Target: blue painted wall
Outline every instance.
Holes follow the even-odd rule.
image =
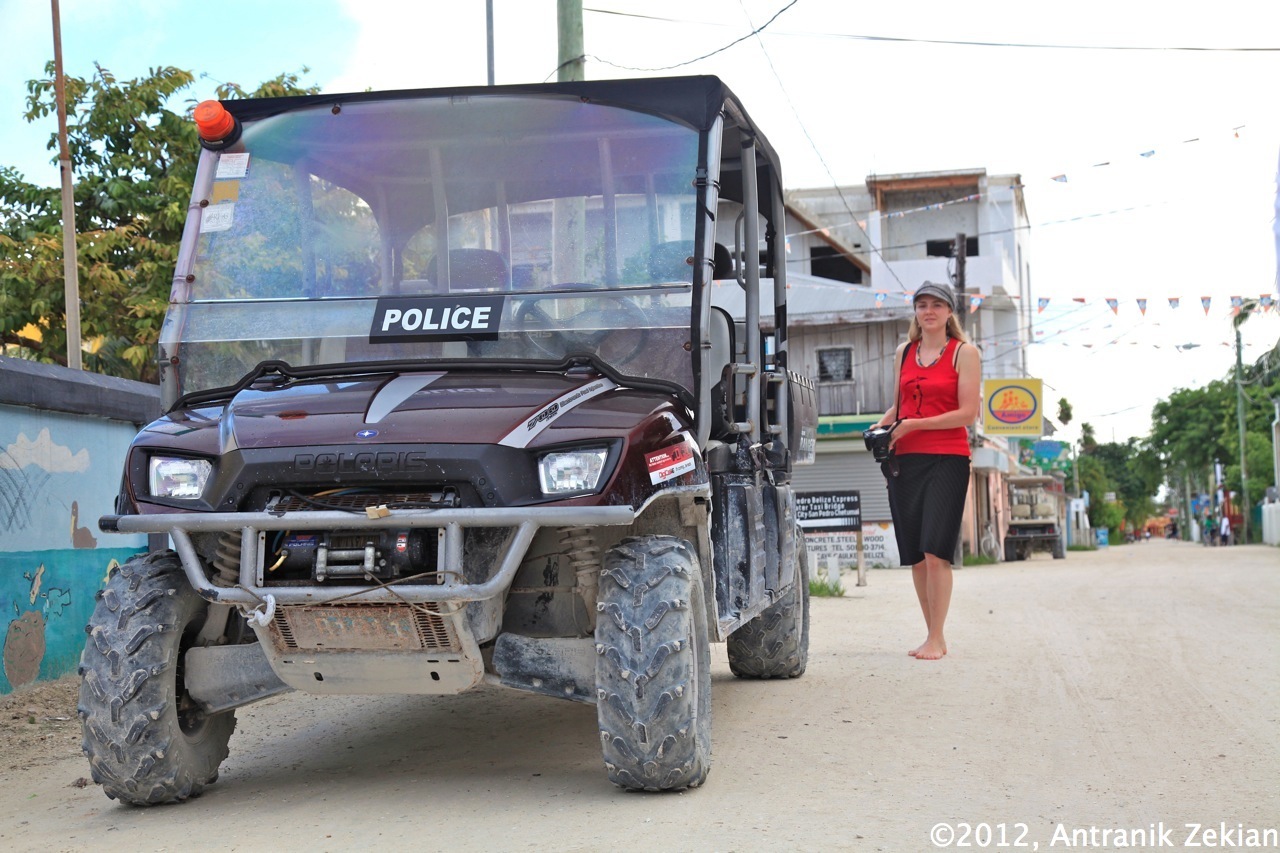
[[[126,451],[137,430],[135,423],[92,415],[46,410],[0,403],[0,640],[4,665],[0,669],[0,694],[38,679],[54,679],[75,671],[86,634],[84,630],[95,603],[95,597],[112,565],[146,550],[146,536],[105,534],[97,530],[98,516],[113,512]],[[7,367],[11,358],[0,363],[0,380],[12,393],[17,383],[35,381]],[[73,383],[95,382],[80,373]],[[150,420],[151,411],[139,411],[139,420]]]

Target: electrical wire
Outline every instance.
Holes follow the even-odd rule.
[[[962,40],[888,36],[864,34],[802,31],[796,32],[774,30],[771,34],[775,36],[873,41],[890,43],[944,45],[951,46],[1036,49],[1097,51],[1180,52],[1215,53],[1269,53],[1280,52],[1279,47],[1210,47],[1190,45],[1128,45],[1074,44]],[[588,7],[584,7],[583,12],[679,24],[691,24],[714,27],[725,27],[723,23],[657,16]]]
[[[856,215],[833,172],[795,107],[794,100],[790,96],[759,34],[760,28],[753,33],[757,36],[757,42],[786,102],[796,119],[797,123],[826,172],[845,210],[852,217],[853,223],[865,236],[874,253],[885,263],[885,267],[898,284],[901,292],[907,292],[907,288],[893,269],[884,259],[880,248],[876,246],[864,229],[858,224]],[[741,0],[738,1],[750,25],[751,18]]]
[[[649,72],[674,70],[703,60],[719,54],[756,35],[766,28],[800,0],[791,0],[787,5],[778,10],[769,20],[759,27],[744,35],[706,54],[671,65],[656,67],[640,67],[624,65],[607,60],[593,54],[584,54],[565,61],[556,67],[544,80],[548,80],[562,68],[574,62],[588,59],[606,65],[624,70]],[[608,13],[604,10],[593,9],[589,11]]]

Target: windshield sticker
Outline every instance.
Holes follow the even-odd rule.
[[[213,184],[209,200],[211,204],[217,204],[227,202],[238,202],[240,184],[240,180],[230,180],[228,181],[220,181]]]
[[[497,340],[505,296],[433,296],[429,297],[386,297],[378,299],[369,335],[370,343],[397,343],[436,340]]]
[[[247,173],[250,155],[246,152],[239,153],[222,153],[219,158],[214,180],[235,179],[244,178]]]
[[[223,204],[210,205],[202,210],[199,229],[200,233],[224,232],[230,230],[234,221],[234,211],[236,206],[234,202],[221,203]]]
[[[584,402],[617,387],[616,383],[607,379],[600,379],[586,384],[559,397],[535,412],[500,441],[500,445],[517,448],[527,447],[529,442],[561,415]]]
[[[657,485],[695,469],[696,463],[692,448],[687,440],[676,445],[646,454],[645,458],[651,484]]]

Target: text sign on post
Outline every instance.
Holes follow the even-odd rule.
[[[860,492],[856,490],[847,491],[801,492],[796,494],[796,510],[797,518],[802,529],[808,532],[826,532],[859,531],[861,527]]]

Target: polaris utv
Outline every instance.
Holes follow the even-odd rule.
[[[792,678],[806,670],[809,573],[789,482],[793,465],[813,461],[816,427],[814,384],[788,368],[782,189],[777,156],[720,80],[694,77],[203,102],[195,112],[203,149],[159,347],[164,414],[132,442],[115,514],[100,519],[101,530],[150,534],[173,547],[136,557],[111,574],[95,610],[80,668],[84,750],[107,795],[135,805],[184,801],[218,778],[238,707],[293,688],[315,694],[453,694],[493,684],[596,705],[607,778],[624,789],[676,790],[703,784],[711,765],[710,641],[725,641],[731,670],[741,678]]]

